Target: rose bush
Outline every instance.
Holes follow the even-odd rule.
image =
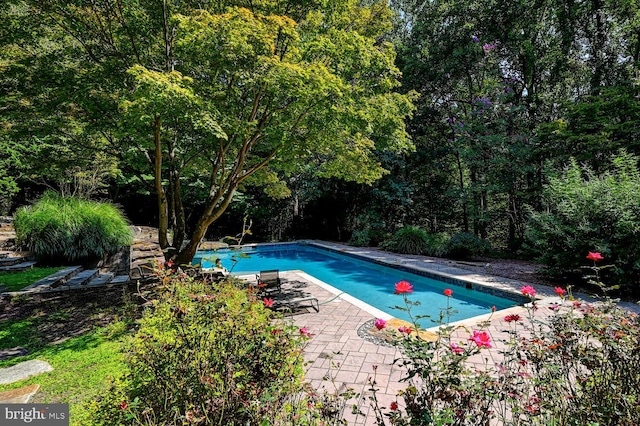
[[[640,316],[619,307],[609,298],[593,304],[572,300],[570,292],[558,286],[553,290],[560,298],[558,302],[544,307],[535,299],[536,289],[530,286],[522,286],[521,293],[531,299],[524,314],[511,313],[501,319],[505,337],[498,338],[501,348],[495,348],[494,339],[485,328],[489,322],[481,323],[477,329],[463,331],[469,335],[466,341],[456,341],[461,330],[443,322],[437,341],[425,341],[419,336],[401,332],[396,342],[402,349],[403,357],[395,361],[408,371],[403,380],[409,384],[387,408],[379,406],[373,385],[373,403],[379,425],[473,425],[488,424],[521,425],[639,425],[640,418]],[[409,314],[413,303],[408,298],[408,292],[399,292],[403,297]],[[590,253],[588,258],[596,263],[603,260],[601,253]],[[484,368],[477,367],[477,355],[485,360]],[[594,278],[599,281],[599,266],[594,264]],[[412,285],[404,280],[401,289],[407,289]],[[417,330],[420,324],[414,319],[414,326]],[[476,366],[468,361],[476,357]],[[545,310],[551,315],[540,315]],[[443,312],[441,320],[448,316]]]
[[[272,302],[259,299],[253,291],[239,288],[230,282],[219,283],[214,287],[168,269],[158,269],[161,288],[154,296],[132,337],[126,357],[128,369],[114,384],[111,392],[95,404],[96,417],[105,425],[147,424],[151,425],[214,424],[234,425],[259,424],[290,424],[292,418],[306,418],[310,425],[321,415],[303,382],[303,361],[301,353],[304,342],[312,335],[308,329],[295,327],[266,307]]]

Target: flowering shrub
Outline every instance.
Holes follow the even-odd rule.
[[[304,400],[302,345],[311,335],[309,330],[287,324],[266,307],[271,300],[260,300],[251,292],[237,288],[230,283],[221,283],[214,287],[192,280],[188,277],[165,270],[159,273],[161,283],[165,287],[139,322],[139,327],[132,339],[127,357],[128,371],[115,383],[111,393],[98,403],[99,417],[104,424],[157,424],[166,425],[191,423],[232,425],[289,423],[281,419],[310,413]]]
[[[404,356],[396,362],[408,370],[405,379],[409,384],[398,396],[406,402],[404,410],[395,400],[385,412],[377,410],[377,423],[399,425],[469,425],[492,424],[519,425],[639,425],[640,414],[640,317],[616,306],[613,301],[607,300],[593,304],[572,300],[565,289],[557,287],[553,290],[561,299],[547,309],[535,299],[536,291],[532,286],[523,286],[520,293],[531,298],[525,313],[509,313],[501,318],[503,337],[495,339],[486,328],[489,322],[481,323],[474,331],[442,323],[438,340],[432,342],[402,333],[396,343],[402,348]],[[409,313],[413,303],[408,298],[408,292],[398,292],[398,283],[395,290],[404,298]],[[590,252],[589,260],[600,261],[602,257]],[[411,284],[405,281],[399,286],[405,290]],[[595,266],[596,279],[600,270]],[[468,334],[467,340],[459,337]],[[448,316],[443,312],[441,320]]]

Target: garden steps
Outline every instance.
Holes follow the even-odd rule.
[[[96,269],[88,269],[80,272],[65,282],[60,284],[61,289],[75,289],[80,288],[85,286],[93,279],[98,276],[100,270]]]
[[[130,276],[126,275],[116,275],[113,273],[110,272],[106,273],[99,274],[95,277],[88,283],[84,286],[88,288],[104,286],[121,285],[127,284],[131,282]]]
[[[82,271],[82,266],[70,266],[44,278],[34,283],[29,286],[24,288],[22,291],[36,291],[48,289],[58,286],[65,281]]]
[[[4,252],[0,254],[0,267],[12,266],[25,261],[25,258],[22,256],[16,256],[11,254],[13,253]]]
[[[26,261],[22,257],[18,263],[17,263],[6,266],[0,266],[0,271],[4,272],[17,271],[22,271],[30,268],[36,265],[37,261]],[[13,258],[8,258],[11,259]]]

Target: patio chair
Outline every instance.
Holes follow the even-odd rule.
[[[285,310],[291,312],[293,312],[295,308],[303,307],[307,304],[317,312],[319,312],[319,303],[317,298],[309,294],[305,294],[297,297],[288,297],[286,290],[283,294],[284,297],[276,296],[274,300],[273,308],[277,310]]]
[[[276,292],[280,293],[282,289],[281,288],[282,280],[279,276],[279,270],[265,270],[256,275],[258,291],[261,293],[265,293]]]
[[[201,268],[199,275],[205,282],[213,283],[217,283],[223,280],[229,276],[229,272],[225,269],[219,268]]]

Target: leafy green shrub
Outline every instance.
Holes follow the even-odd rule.
[[[409,254],[423,254],[428,246],[427,234],[425,230],[415,226],[406,226],[397,231],[396,232],[391,239],[382,244],[382,248],[398,253]]]
[[[455,259],[465,259],[485,254],[491,249],[490,243],[481,239],[475,235],[470,233],[458,233],[453,235],[447,244],[447,252],[449,256]]]
[[[448,244],[451,238],[451,236],[447,233],[442,232],[440,233],[427,234],[426,240],[427,244],[425,249],[424,254],[428,256],[441,257],[448,255]]]
[[[364,247],[369,245],[371,240],[369,234],[369,229],[364,229],[362,230],[357,230],[353,232],[351,237],[348,242],[349,245],[357,247]]]
[[[192,423],[205,424],[240,425],[276,424],[278,420],[294,411],[307,410],[307,404],[296,404],[302,393],[303,366],[302,347],[307,331],[287,324],[264,306],[252,292],[240,289],[228,282],[218,284],[214,287],[195,281],[181,274],[161,278],[168,288],[144,315],[132,340],[127,359],[128,372],[114,384],[113,388],[94,408],[103,424],[147,424],[168,425]]]
[[[589,167],[580,167],[574,160],[561,176],[551,177],[544,190],[545,211],[531,213],[526,234],[527,246],[540,261],[545,264],[549,273],[559,278],[582,275],[574,266],[581,263],[589,251],[600,251],[615,268],[608,269],[606,280],[613,285],[620,285],[627,292],[638,291],[640,282],[640,246],[637,241],[640,236],[640,173],[637,167],[638,158],[623,152],[613,159],[612,170],[597,177]]]
[[[116,251],[121,247],[131,244],[132,236],[126,220],[118,209],[111,204],[61,196],[53,192],[48,192],[34,205],[22,208],[15,213],[14,222],[18,244],[34,252],[37,259],[44,263],[54,263],[85,262],[99,259]]]

